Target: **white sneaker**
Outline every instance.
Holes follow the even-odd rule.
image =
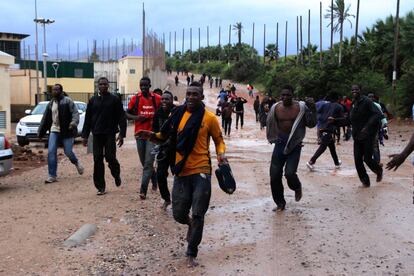
[[[77,170],[80,175],[82,175],[84,172],[84,168],[80,163],[79,161],[77,165],[75,165]]]
[[[49,184],[52,183],[57,182],[57,178],[55,177],[50,176],[45,180],[45,184]]]
[[[307,162],[306,165],[310,171],[313,171],[314,170],[314,166],[309,162]]]
[[[340,169],[342,164],[342,161],[340,160],[338,160],[338,165],[335,165],[335,169]]]

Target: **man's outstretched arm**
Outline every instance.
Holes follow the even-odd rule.
[[[392,159],[387,163],[386,168],[389,170],[394,169],[394,171],[398,169],[398,168],[405,160],[414,150],[414,131],[409,142],[401,153],[397,154],[390,155],[390,156]]]

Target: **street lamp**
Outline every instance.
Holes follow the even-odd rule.
[[[57,78],[57,72],[59,67],[59,63],[55,62],[52,64],[52,66],[55,71],[55,78]]]
[[[43,67],[44,73],[43,71],[44,77],[44,89],[45,95],[47,92],[47,57],[48,57],[46,45],[46,30],[45,28],[46,24],[51,24],[55,22],[56,21],[48,19],[40,18],[36,18],[34,21],[43,25],[44,44],[43,45]]]

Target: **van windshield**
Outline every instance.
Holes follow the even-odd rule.
[[[46,107],[48,103],[40,103],[32,110],[31,115],[42,115],[45,111]]]

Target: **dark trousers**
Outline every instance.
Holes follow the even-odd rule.
[[[231,129],[232,118],[228,118],[230,119],[225,119],[224,122],[224,131],[225,135],[230,135]]]
[[[329,148],[330,152],[331,155],[335,165],[339,165],[339,162],[338,157],[336,151],[335,142],[335,138],[334,138],[332,133],[328,132],[322,132],[320,135],[321,142],[318,149],[317,149],[315,153],[310,160],[312,164],[315,163],[318,158],[324,153],[327,148]]]
[[[116,158],[116,143],[115,134],[103,134],[101,135],[93,135],[93,147],[94,167],[93,178],[95,186],[99,191],[105,191],[106,186],[105,181],[105,167],[103,161],[105,157],[107,163],[113,177],[116,178],[120,176],[120,165]]]
[[[357,172],[360,180],[364,183],[369,183],[369,177],[367,173],[365,168],[364,161],[373,173],[378,173],[382,169],[378,163],[373,158],[373,150],[375,137],[371,137],[364,140],[354,140],[354,160]]]
[[[244,112],[237,111],[236,114],[236,129],[238,129],[239,120],[240,118],[240,122],[241,128],[243,128],[244,118]]]
[[[166,201],[169,202],[171,201],[170,192],[169,192],[167,179],[168,175],[169,162],[168,158],[166,158],[162,160],[157,162],[157,170],[156,172],[158,185],[161,197]]]
[[[196,257],[198,252],[198,246],[202,239],[205,212],[207,212],[210,200],[211,192],[211,176],[204,174],[193,174],[195,175],[183,176],[175,176],[172,193],[172,206],[173,216],[176,221],[182,224],[189,224],[188,245],[186,255]],[[189,214],[190,208],[192,211],[192,219],[189,218]]]
[[[293,149],[290,153],[286,155],[283,153],[286,143],[281,141],[277,141],[272,156],[270,170],[271,186],[272,196],[274,201],[278,206],[287,204],[284,198],[284,189],[282,181],[283,171],[289,188],[294,191],[301,189],[301,183],[296,173],[300,158],[301,150],[302,146],[300,145]]]
[[[225,120],[223,116],[222,117],[222,128],[224,129],[225,124]]]

